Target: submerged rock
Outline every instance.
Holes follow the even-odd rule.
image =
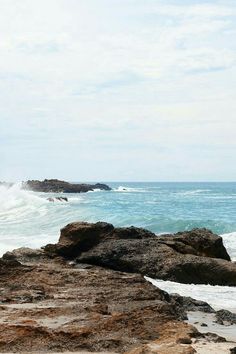
[[[132,227],[126,228],[114,228],[111,224],[103,223],[79,223],[71,223],[61,230],[61,235],[58,244],[46,246],[45,251],[52,254],[57,254],[68,258],[77,259],[78,262],[92,264],[102,266],[116,270],[128,272],[136,272],[150,277],[186,283],[221,285],[236,285],[236,264],[231,262],[228,254],[223,244],[221,237],[214,234],[210,231],[206,229],[195,229],[191,231],[158,237],[150,231],[139,228]]]
[[[78,184],[70,183],[68,182],[55,179],[45,179],[44,181],[34,180],[27,180],[29,181],[23,183],[22,186],[23,189],[31,190],[36,192],[55,193],[79,193],[91,191],[98,189],[109,191],[111,188],[105,184],[98,183],[96,184]]]

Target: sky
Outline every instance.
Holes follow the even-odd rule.
[[[13,181],[32,179],[56,178],[75,181],[236,181],[236,0],[213,1],[174,0],[0,0],[0,180]]]

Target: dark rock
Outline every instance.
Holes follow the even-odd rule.
[[[211,232],[210,230],[204,228],[202,229],[193,229],[192,231],[180,232],[176,233],[174,236],[168,235],[168,239],[172,239],[176,245],[172,246],[180,253],[187,254],[194,254],[200,256],[215,258],[219,258],[227,260],[231,260],[223,244],[223,238]]]
[[[68,198],[66,197],[50,197],[46,199],[51,202],[55,202],[57,200],[63,202],[63,201],[68,202]]]
[[[230,350],[230,354],[236,354],[236,347],[232,348]]]
[[[171,294],[171,295],[175,300],[176,302],[180,304],[180,307],[185,309],[186,312],[191,311],[199,311],[207,313],[215,313],[215,310],[206,302],[199,300],[194,299],[190,297],[181,296],[177,294]]]
[[[21,263],[14,259],[0,259],[0,276],[3,275],[4,275],[10,271],[15,273],[15,271],[19,268],[21,268]]]
[[[45,253],[40,249],[34,249],[23,247],[22,247],[9,252],[6,252],[2,257],[3,260],[14,261],[16,261],[20,263],[26,263],[37,262],[41,259],[45,258]]]
[[[61,233],[59,241],[57,245],[48,245],[43,248],[48,253],[58,253],[58,254],[66,257],[71,258],[78,256],[81,252],[86,251],[90,249],[96,245],[104,238],[114,229],[113,225],[107,223],[101,222],[95,223],[95,224],[83,222],[79,222],[75,223],[72,223],[61,229]]]
[[[46,199],[50,202],[54,202],[55,201],[53,197],[51,197]]]
[[[187,337],[182,337],[178,338],[176,342],[182,344],[191,344],[192,342],[191,338]]]
[[[236,314],[231,312],[227,310],[222,310],[224,309],[217,311],[216,312],[216,323],[224,325],[226,321],[226,323],[231,325],[236,324]]]
[[[203,327],[207,327],[209,326],[205,323],[201,323],[200,326]]]
[[[220,343],[226,342],[226,339],[225,338],[214,333],[208,332],[206,333],[204,333],[203,336],[205,338],[209,341],[211,342]]]
[[[78,193],[92,191],[96,189],[106,190],[107,191],[111,190],[111,188],[105,184],[98,183],[96,184],[75,184],[55,179],[45,179],[44,181],[32,180],[27,180],[29,181],[23,183],[22,186],[23,189],[31,190],[36,192],[55,193]]]
[[[84,263],[102,266],[116,270],[128,272],[138,272],[149,277],[186,283],[222,285],[236,285],[236,264],[224,259],[216,258],[212,258],[214,255],[220,257],[229,258],[220,237],[205,229],[198,230],[159,237],[149,231],[133,227],[127,228],[114,228],[111,224],[103,223],[90,224],[88,223],[71,223],[61,230],[61,235],[57,245],[49,245],[44,248],[46,252],[70,258],[77,258],[78,263]],[[208,246],[201,246],[201,242]],[[198,236],[200,239],[199,243],[197,240]]]

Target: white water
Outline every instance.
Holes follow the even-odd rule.
[[[48,243],[54,243],[58,240],[60,228],[73,221],[87,221],[92,222],[103,220],[118,226],[127,226],[134,225],[148,228],[157,233],[173,232],[198,227],[216,228],[216,233],[221,231],[224,243],[232,259],[236,261],[236,232],[222,233],[223,230],[236,230],[236,225],[234,220],[235,200],[230,198],[236,195],[234,185],[227,187],[227,185],[211,185],[202,188],[186,185],[153,184],[145,185],[133,184],[123,185],[116,183],[112,192],[97,191],[92,193],[65,195],[69,198],[69,203],[59,202],[51,203],[46,200],[54,194],[36,193],[22,190],[20,183],[8,188],[0,186],[0,255],[12,249],[24,246],[31,247],[40,247]],[[192,297],[209,302],[214,308],[227,308],[231,310],[236,309],[236,288],[205,285],[189,285],[157,280],[150,280],[159,287],[166,291]],[[210,202],[208,198],[220,197],[225,202]]]
[[[236,287],[220,286],[205,285],[185,284],[175,282],[159,280],[150,278],[148,277],[144,277],[154,285],[163,290],[171,294],[175,293],[184,296],[189,296],[195,299],[205,301],[211,305],[215,310],[223,309],[227,309],[233,312],[236,312]]]
[[[222,234],[221,236],[223,239],[224,246],[225,246],[230,256],[232,261],[236,261],[236,232],[232,232],[230,233]]]

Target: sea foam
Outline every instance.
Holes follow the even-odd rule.
[[[185,284],[174,282],[155,279],[150,278],[145,276],[145,279],[152,283],[152,284],[165,291],[171,294],[176,293],[182,296],[189,296],[195,299],[205,301],[211,305],[215,310],[226,309],[235,312],[236,310],[236,287],[221,286],[217,286],[198,284],[199,285],[193,284]]]

